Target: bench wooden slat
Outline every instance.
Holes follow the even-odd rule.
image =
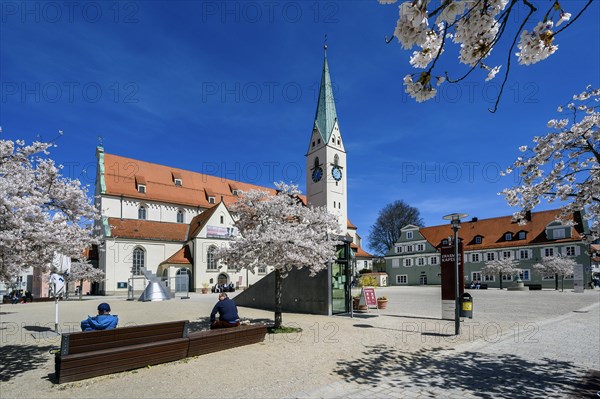
[[[178,339],[165,341],[152,344],[143,344],[120,348],[63,356],[58,361],[60,368],[58,379],[60,383],[78,380],[112,373],[125,371],[182,359],[187,356],[188,348],[188,338],[180,338]]]
[[[245,345],[262,342],[264,340],[267,330],[266,326],[262,325],[254,326],[241,326],[228,329],[196,332],[188,334],[189,342],[188,357],[201,355]]]
[[[61,354],[65,355],[132,345],[170,339],[181,338],[187,336],[188,321],[174,321],[176,322],[159,323],[146,325],[122,327],[111,330],[92,331],[84,332],[77,332],[63,335],[61,345]]]

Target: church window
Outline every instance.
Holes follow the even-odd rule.
[[[218,270],[217,265],[215,257],[216,246],[210,246],[207,251],[207,270]]]
[[[317,144],[321,144],[321,139],[318,139],[317,142]]]
[[[145,206],[143,205],[141,205],[138,209],[138,219],[142,220],[146,220],[147,216],[147,211]]]
[[[220,224],[224,224],[224,217],[222,214],[220,217]]]
[[[132,273],[134,275],[142,275],[141,268],[145,266],[145,252],[142,247],[137,247],[133,250],[133,254]]]
[[[314,163],[314,167],[315,169],[319,167],[319,158],[317,157],[315,157]]]
[[[180,208],[177,213],[177,223],[184,223],[184,214],[182,210]]]
[[[315,141],[312,142],[312,147],[315,147]]]
[[[339,161],[339,157],[336,153],[334,157],[334,165],[338,165]]]
[[[339,136],[337,139],[337,145],[340,145],[341,143]]]
[[[332,137],[332,143],[335,143],[335,137]]]

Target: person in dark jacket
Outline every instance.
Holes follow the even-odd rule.
[[[219,299],[212,311],[210,317],[211,329],[221,328],[236,327],[240,325],[240,322],[237,307],[234,301],[230,299],[226,293],[222,292],[219,295]],[[218,312],[219,318],[217,321],[216,316]]]
[[[108,330],[116,328],[118,323],[118,316],[110,314],[111,309],[109,304],[105,303],[101,303],[98,307],[98,315],[93,317],[91,316],[81,322],[81,327],[82,331],[104,330]]]

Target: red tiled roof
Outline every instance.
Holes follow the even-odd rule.
[[[184,245],[181,249],[164,261],[160,264],[174,264],[193,265],[193,258],[190,250],[188,245]]]
[[[461,227],[458,232],[459,238],[463,240],[465,250],[471,250],[510,247],[517,245],[533,245],[548,242],[545,233],[546,226],[557,219],[561,210],[550,210],[531,213],[531,221],[524,225],[520,225],[512,219],[512,215],[475,221],[461,222]],[[437,247],[443,239],[453,236],[454,232],[449,224],[429,227],[423,227],[418,230],[430,244]],[[552,240],[552,242],[568,242],[581,240],[582,227],[580,222],[573,226],[571,238]],[[526,231],[526,240],[515,239],[519,231]],[[506,242],[504,237],[509,231],[515,238]],[[478,235],[483,237],[482,244],[475,244],[475,239]]]
[[[227,205],[236,201],[237,197],[233,195],[231,185],[244,192],[255,189],[275,194],[275,189],[245,183],[223,178],[152,163],[104,153],[104,177],[106,188],[106,194],[118,196],[122,195],[148,201],[155,201],[206,208],[211,206],[205,193],[213,193],[218,203],[222,198]],[[136,180],[140,181],[141,176],[146,183],[146,193],[137,193]],[[175,186],[173,179],[174,175],[182,179],[182,186]]]
[[[185,241],[189,225],[180,223],[171,223],[132,219],[108,218],[111,234],[112,237],[123,238],[128,238],[145,239],[167,241]]]
[[[350,246],[352,249],[356,251],[355,254],[356,257],[366,257],[370,258],[373,257],[373,256],[365,251],[355,243],[351,243]]]
[[[347,223],[347,228],[357,230],[357,228],[348,218]]]

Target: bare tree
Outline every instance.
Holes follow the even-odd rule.
[[[400,238],[402,228],[410,224],[417,226],[423,226],[423,220],[421,219],[419,210],[407,204],[401,199],[387,205],[381,210],[375,223],[371,228],[368,236],[369,246],[377,255],[385,255]]]

